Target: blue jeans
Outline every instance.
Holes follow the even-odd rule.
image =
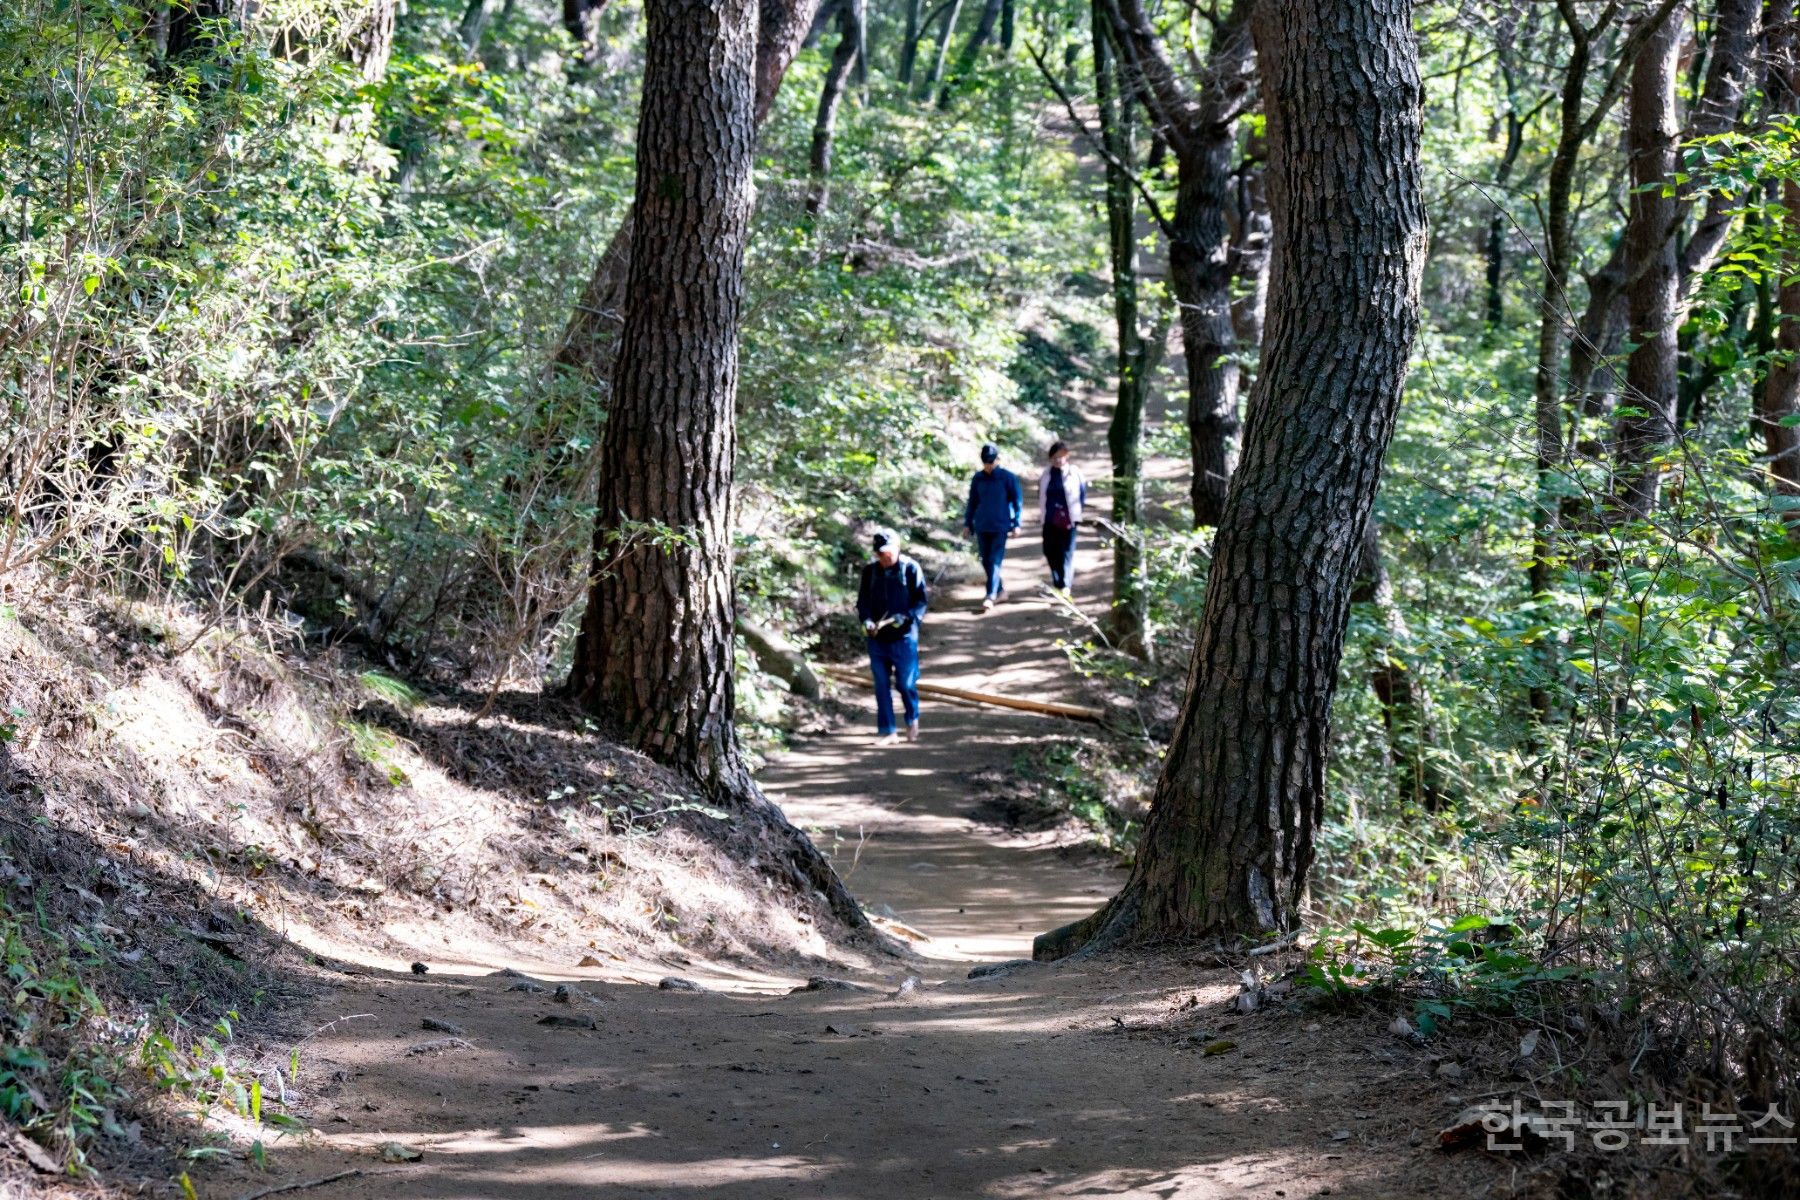
[[[986,595],[990,598],[997,597],[1004,589],[1001,573],[1009,534],[1005,531],[995,532],[980,532],[976,533],[980,559],[986,578]]]
[[[892,687],[897,684],[903,701],[905,718],[909,726],[919,721],[919,705],[917,685],[919,673],[918,644],[916,635],[889,642],[865,639],[875,685],[878,733],[884,736],[896,731],[893,706]]]

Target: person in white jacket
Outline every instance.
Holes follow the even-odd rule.
[[[1049,566],[1051,588],[1066,593],[1072,590],[1077,534],[1086,499],[1086,482],[1080,471],[1070,463],[1070,453],[1064,441],[1057,441],[1048,450],[1048,465],[1040,477],[1038,491],[1044,555]]]

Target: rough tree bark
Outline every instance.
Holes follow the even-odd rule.
[[[1095,0],[1092,22],[1095,91],[1101,140],[1106,151],[1105,184],[1109,257],[1118,349],[1118,387],[1107,436],[1111,465],[1112,520],[1121,532],[1114,536],[1114,574],[1108,633],[1115,648],[1143,657],[1149,654],[1147,591],[1142,582],[1142,553],[1132,534],[1139,524],[1142,494],[1142,435],[1149,380],[1160,357],[1163,329],[1147,340],[1140,328],[1135,190],[1129,171],[1136,158],[1133,105],[1123,84],[1102,0]]]
[[[824,211],[828,202],[832,152],[837,115],[853,66],[858,60],[863,37],[864,12],[863,0],[839,0],[834,7],[840,34],[823,85],[814,125],[809,159],[810,179],[806,208],[808,213],[816,216]]]
[[[1232,318],[1231,269],[1227,214],[1236,148],[1236,123],[1253,91],[1255,53],[1249,29],[1256,0],[1237,0],[1215,22],[1197,95],[1183,85],[1139,0],[1108,0],[1107,13],[1137,93],[1177,160],[1177,189],[1169,247],[1171,285],[1179,308],[1189,389],[1188,420],[1193,462],[1192,493],[1196,525],[1218,525],[1238,450],[1240,376]]]
[[[633,221],[628,216],[600,255],[571,317],[553,362],[557,368],[578,373],[588,383],[603,388],[609,386],[631,258]],[[756,50],[754,119],[758,129],[768,115],[786,72],[809,30],[817,0],[764,0],[759,9]]]
[[[616,723],[630,743],[657,759],[689,770],[710,785],[735,791],[747,784],[732,722],[732,594],[730,532],[739,307],[752,192],[751,62],[755,0],[661,0],[650,6],[634,214],[634,252],[612,404],[604,433],[595,554],[609,564],[592,582],[577,694],[586,707]],[[666,526],[667,536],[643,535],[647,524]]]
[[[1674,18],[1661,23],[1641,49],[1633,65],[1628,116],[1630,206],[1625,235],[1629,273],[1626,295],[1632,351],[1626,363],[1626,395],[1616,437],[1615,502],[1621,515],[1643,517],[1656,507],[1662,472],[1655,459],[1674,444],[1678,385],[1676,319],[1679,273],[1674,232],[1680,217],[1680,205],[1672,189],[1678,161],[1676,82],[1682,27]]]
[[[734,603],[731,546],[738,330],[744,254],[753,202],[755,0],[659,0],[649,6],[638,149],[632,261],[610,413],[604,433],[594,555],[606,565],[591,582],[573,688],[579,701],[637,750],[689,774],[718,801],[751,810],[786,842],[782,854],[805,887],[822,891],[841,918],[865,928],[866,920],[818,852],[759,794],[742,756],[734,723]]]
[[[1244,452],[1220,521],[1183,711],[1156,788],[1149,821],[1130,881],[1108,905],[1084,920],[1039,938],[1033,952],[1044,960],[1135,941],[1264,935],[1296,928],[1322,811],[1328,726],[1353,582],[1417,327],[1427,229],[1420,161],[1422,95],[1410,0],[1293,0],[1259,7],[1253,23],[1267,113],[1270,205],[1275,229],[1268,336],[1245,432]]]

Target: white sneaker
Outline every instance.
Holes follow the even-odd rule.
[[[982,602],[981,609],[984,612],[989,611],[995,606],[995,598],[992,596],[986,596]]]
[[[892,732],[880,736],[874,741],[873,745],[877,747],[891,747],[899,744],[900,738],[898,732]]]
[[[910,743],[915,743],[919,740],[920,734],[919,724],[916,721],[908,725],[906,733],[906,740]]]

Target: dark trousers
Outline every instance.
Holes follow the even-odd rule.
[[[896,731],[892,689],[897,686],[901,694],[906,722],[910,725],[919,721],[919,703],[917,685],[919,672],[918,645],[916,637],[907,637],[891,642],[883,642],[872,638],[865,639],[876,692],[878,733],[884,736]]]
[[[1000,573],[1005,556],[1008,532],[980,532],[976,533],[980,559],[986,578],[986,595],[992,599],[1005,589]]]
[[[1072,590],[1074,579],[1074,566],[1077,536],[1077,527],[1061,528],[1046,524],[1043,529],[1043,552],[1049,568],[1053,588]]]

